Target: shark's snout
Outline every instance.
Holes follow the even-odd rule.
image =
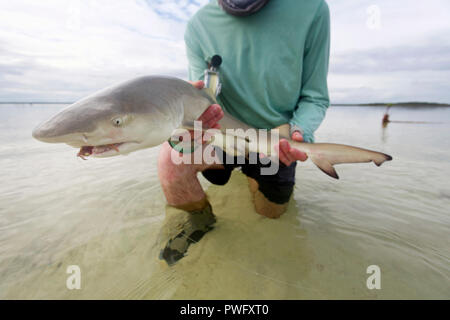
[[[82,144],[83,142],[82,138],[83,134],[68,130],[65,126],[61,126],[61,123],[55,122],[49,120],[40,124],[33,129],[32,133],[32,137],[40,141],[48,143],[59,143],[78,144]]]
[[[49,119],[35,127],[32,132],[32,137],[40,141],[50,143],[59,143],[82,142],[83,133],[84,134],[94,131],[98,122],[98,114],[93,110],[89,110],[77,109],[75,104],[61,111]]]
[[[52,142],[52,141],[55,137],[55,130],[46,122],[45,122],[33,128],[32,134],[33,138],[34,138],[40,141],[47,142]]]

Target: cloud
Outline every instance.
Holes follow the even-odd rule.
[[[328,1],[331,15],[331,34],[332,38],[330,64],[329,85],[331,101],[335,103],[353,103],[377,101],[405,101],[418,100],[423,101],[450,102],[450,92],[443,87],[450,81],[450,21],[447,17],[450,7],[450,2],[443,0],[415,1],[402,0],[392,1],[387,0],[369,1],[365,0],[361,1],[343,0],[339,1]],[[371,28],[372,11],[367,9],[374,5],[378,8],[378,28]]]
[[[346,52],[334,55],[333,62],[330,67],[331,72],[340,74],[369,73],[395,72],[400,71],[416,71],[423,70],[446,71],[450,70],[450,42],[439,42],[422,47],[407,45],[382,48],[376,48],[367,50]]]
[[[0,101],[74,101],[101,88],[126,79],[145,74],[164,74],[187,78],[187,64],[183,39],[186,21],[209,0],[51,0],[42,1],[17,0],[0,2]],[[332,37],[329,82],[331,100],[335,103],[379,101],[424,100],[450,103],[450,91],[446,88],[450,79],[450,21],[447,16],[450,11],[450,2],[446,0],[415,1],[407,0],[363,0],[359,1],[347,0],[333,1],[329,0]],[[370,28],[371,11],[367,8],[377,5],[379,24],[377,28]]]
[[[103,87],[136,76],[146,74],[163,74],[187,78],[187,64],[183,39],[185,24],[189,16],[185,15],[184,20],[165,17],[156,10],[155,5],[161,5],[163,1],[125,1],[121,0],[65,1],[51,0],[40,2],[20,0],[1,3],[0,19],[0,101],[22,101],[26,100],[51,101],[72,101]],[[180,12],[193,13],[202,5],[198,2],[184,1],[185,5],[179,13],[172,10],[174,17],[181,17]],[[178,1],[168,1],[175,9]]]

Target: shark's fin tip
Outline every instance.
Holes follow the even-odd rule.
[[[391,161],[393,159],[392,156],[391,156],[387,154],[381,153],[381,154],[383,157],[383,159],[379,160],[375,159],[372,161],[376,164],[375,165],[379,167],[380,166],[386,161]]]
[[[339,180],[340,178],[337,173],[334,169],[333,167],[333,172],[332,170],[331,174],[327,172],[327,174],[334,178],[335,179]]]

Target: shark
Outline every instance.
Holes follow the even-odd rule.
[[[195,126],[196,119],[213,103],[217,103],[213,92],[208,88],[199,90],[186,81],[173,77],[153,75],[135,78],[109,87],[94,93],[65,108],[33,129],[32,136],[37,140],[48,143],[64,143],[80,150],[77,155],[84,159],[88,157],[109,157],[128,154],[135,151],[157,146],[174,136],[174,132],[181,129],[192,130]],[[373,163],[378,166],[393,159],[389,154],[347,145],[328,143],[306,143],[294,141],[290,137],[288,124],[270,130],[267,137],[262,139],[260,135],[253,136],[245,133],[250,129],[255,129],[225,112],[224,116],[219,122],[221,129],[213,132],[209,143],[223,149],[227,154],[248,156],[253,153],[261,154],[277,162],[276,146],[269,137],[271,132],[276,132],[277,137],[287,139],[293,147],[307,154],[308,158],[322,171],[335,179],[340,179],[333,165],[348,163]],[[230,135],[234,139],[244,142],[231,147],[226,142]]]

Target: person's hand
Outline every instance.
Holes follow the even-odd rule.
[[[202,122],[202,127],[205,129],[220,129],[220,125],[218,122],[223,118],[224,114],[222,108],[217,104],[213,104],[209,106],[197,120]],[[204,82],[200,80],[198,81],[190,81],[191,84],[196,88],[200,90],[204,87]],[[191,136],[193,136],[193,129],[191,132]]]
[[[308,157],[305,153],[297,149],[290,146],[289,142],[285,139],[281,139],[279,144],[275,146],[275,150],[276,150],[279,156],[280,161],[287,166],[291,165],[294,161],[306,161]],[[301,133],[296,130],[292,135],[291,139],[298,142],[303,142],[303,137]]]
[[[210,106],[204,111],[204,112],[197,120],[202,122],[202,124],[203,128],[208,129],[213,128],[218,129],[221,127],[218,123],[219,119],[220,121],[224,115],[224,114],[219,104],[214,104]],[[194,87],[200,90],[204,87],[204,82],[200,80],[198,81],[194,81],[190,82]]]

